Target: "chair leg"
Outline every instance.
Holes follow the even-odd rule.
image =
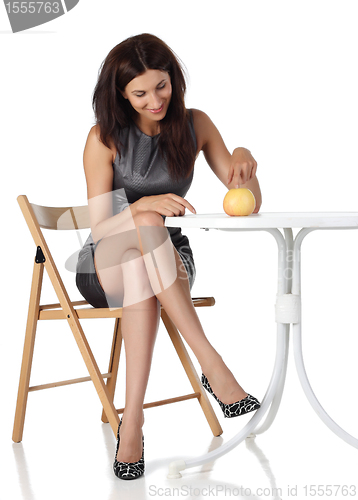
[[[67,316],[67,320],[79,349],[93,383],[110,423],[114,435],[116,436],[119,422],[119,417],[117,412],[109,395],[106,384],[105,384],[99,369],[81,325],[76,310],[73,315],[69,314]],[[65,302],[61,304],[64,310],[67,304]]]
[[[25,338],[22,361],[16,408],[12,438],[14,442],[22,442],[24,424],[27,402],[34,347],[37,324],[39,312],[39,307],[44,267],[43,263],[36,263],[35,261],[33,272],[27,321]]]
[[[117,379],[118,369],[120,357],[122,343],[121,324],[121,318],[116,318],[113,337],[111,352],[108,373],[112,374],[107,380],[107,385],[108,393],[113,403],[115,391]],[[103,409],[102,416],[102,422],[108,423],[108,417]]]
[[[199,402],[214,436],[217,436],[221,435],[223,431],[203,387],[194,367],[187,350],[176,327],[175,326],[163,308],[161,312],[161,317],[182,364],[194,391],[200,393]]]

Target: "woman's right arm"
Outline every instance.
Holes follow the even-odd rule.
[[[99,138],[99,128],[96,124],[89,132],[84,151],[83,161],[87,185],[87,194],[92,238],[96,242],[121,224],[124,224],[123,230],[127,230],[135,228],[131,211],[128,207],[118,214],[113,215],[112,187],[113,185],[113,171],[114,151],[103,144]]]
[[[90,130],[85,147],[83,160],[87,186],[87,192],[92,238],[96,242],[107,234],[111,232],[116,228],[121,230],[119,232],[135,229],[133,216],[140,212],[147,211],[155,211],[160,214],[165,216],[184,215],[186,207],[195,214],[195,209],[188,201],[181,197],[172,193],[159,195],[147,196],[141,198],[116,215],[113,215],[113,202],[112,196],[113,176],[114,148],[111,149],[105,146],[99,139],[99,129],[97,125]]]

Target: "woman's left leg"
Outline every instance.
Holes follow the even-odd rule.
[[[142,454],[142,433],[141,429],[144,422],[143,406],[150,370],[153,350],[159,321],[160,307],[157,298],[153,296],[139,303],[123,308],[122,329],[126,358],[126,388],[125,409],[122,418],[122,424],[120,430],[120,444],[117,456],[117,460],[121,462],[137,462]]]
[[[125,405],[120,432],[120,444],[117,456],[117,460],[121,462],[137,462],[142,454],[142,426],[144,422],[143,409],[143,404],[150,371],[153,351],[160,318],[160,305],[150,286],[143,260],[139,251],[134,248],[124,253],[124,260],[121,265],[124,289],[122,320],[121,327],[125,350],[126,364],[126,392]]]

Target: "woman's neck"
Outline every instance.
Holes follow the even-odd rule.
[[[146,135],[150,136],[154,136],[160,133],[160,123],[156,121],[151,121],[141,120],[141,116],[134,116],[133,120],[137,127]]]

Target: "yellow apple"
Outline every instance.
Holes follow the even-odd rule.
[[[251,214],[254,210],[256,205],[256,201],[254,196],[250,189],[244,188],[236,188],[234,189],[230,189],[226,194],[223,201],[223,208],[226,214],[233,216],[246,216]]]

